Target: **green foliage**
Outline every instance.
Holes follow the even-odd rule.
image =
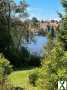
[[[62,26],[60,30],[58,35],[58,39],[63,43],[65,49],[67,49],[67,15],[64,15],[64,18],[62,22]]]
[[[59,35],[58,39],[63,43],[65,50],[67,50],[67,1],[66,0],[62,0],[62,2],[61,2],[65,10],[65,13],[61,19],[63,20],[61,20],[62,22],[61,27],[59,33],[58,37]]]
[[[11,73],[12,69],[12,66],[11,66],[9,61],[5,58],[4,57],[1,53],[0,56],[0,80],[4,79],[5,77],[6,76]]]
[[[39,75],[38,77],[39,71],[37,68],[36,70],[32,72],[29,76],[29,80],[32,85],[35,86],[36,86],[36,80],[37,82]]]
[[[48,35],[48,42],[46,46],[45,47],[45,55],[46,57],[50,54],[52,49],[53,49],[55,45],[55,41],[57,41],[55,39],[57,38],[53,37],[52,32],[49,32]]]
[[[29,52],[24,48],[23,47],[21,51],[20,51],[15,48],[11,47],[13,48],[9,48],[11,49],[9,50],[4,53],[5,54],[5,58],[6,56],[10,61],[14,67],[15,68],[20,68],[26,65],[24,64],[27,64],[29,55]]]
[[[64,8],[67,8],[67,0],[61,0],[61,2]]]
[[[20,15],[19,20],[16,20],[19,22],[21,17],[24,18],[28,17],[27,16],[26,14],[27,10],[26,12],[27,5],[28,6],[24,0],[22,1],[18,4],[15,3],[15,0],[1,0],[0,3],[0,48],[1,50],[0,51],[4,51],[6,47],[7,50],[11,45],[14,45],[15,41],[14,40],[14,36],[17,34],[14,32],[18,32],[16,31],[19,30],[20,34],[19,32],[16,38],[18,38],[19,39],[18,44],[19,42],[18,46],[19,44],[20,46],[20,42],[22,38],[22,37],[21,33],[22,35],[21,31],[22,32],[19,27],[21,26],[19,25],[18,25],[14,22],[16,21],[15,16],[18,12],[19,15],[18,16]],[[17,13],[16,10],[19,9],[19,10]],[[19,29],[15,28],[16,27],[16,25],[18,28]],[[14,29],[18,29],[17,30],[16,30]],[[13,29],[13,33],[12,31]],[[12,13],[13,12],[15,13]]]
[[[37,29],[39,29],[40,25],[39,27],[39,22],[36,17],[33,17],[31,21],[32,22],[31,26],[32,24],[32,28],[36,30]]]
[[[11,36],[8,34],[7,27],[2,25],[1,23],[0,25],[0,53],[1,51],[5,51],[5,49],[7,49],[11,42],[10,43],[11,39],[9,37]]]
[[[57,43],[53,49],[52,49],[50,54],[46,57],[45,58],[43,61],[43,65],[42,69],[40,73],[39,79],[37,81],[37,87],[38,87],[42,88],[39,90],[45,90],[46,87],[46,90],[57,90],[57,86],[58,88],[57,84],[58,80],[63,80],[61,79],[66,80],[67,80],[67,74],[66,76],[67,72],[67,59],[66,52],[63,50],[62,45],[61,43]]]
[[[13,9],[12,8],[13,4],[13,0],[0,0],[0,52],[4,52],[5,50],[9,48],[12,43],[12,41],[10,33],[11,22],[11,18],[10,15],[11,17],[11,12]],[[11,3],[11,8],[10,6]]]
[[[13,48],[9,48],[11,49],[9,50],[4,53],[6,58],[9,60],[10,60],[10,61],[14,67],[16,69],[18,69],[21,68],[19,69],[23,68],[22,69],[26,67],[33,66],[31,67],[36,66],[34,67],[38,66],[38,68],[41,64],[41,57],[33,55],[31,55],[29,51],[26,49],[28,48],[22,47],[21,50],[16,50],[18,49],[11,47]]]
[[[25,63],[22,61],[26,60],[28,55],[29,55],[26,49],[24,52],[24,48],[22,52],[22,50],[19,50],[20,45],[21,46],[22,41],[22,37],[23,35],[23,39],[29,39],[28,38],[28,37],[26,38],[27,30],[29,26],[28,26],[29,24],[25,22],[23,22],[20,20],[21,16],[19,17],[20,14],[23,16],[21,17],[26,19],[27,16],[25,16],[26,11],[27,13],[26,9],[28,5],[27,4],[25,1],[25,0],[19,2],[21,3],[17,4],[16,5],[15,0],[1,0],[0,3],[0,52],[2,52],[5,56],[5,57],[11,61],[11,63],[17,66],[20,65],[18,66],[22,66],[19,64]],[[18,13],[18,15],[19,13],[18,18],[14,16]],[[17,11],[18,10],[20,11]]]

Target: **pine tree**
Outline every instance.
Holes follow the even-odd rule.
[[[67,50],[67,0],[61,0],[62,6],[63,6],[65,10],[65,14],[63,15],[61,27],[59,33],[59,38],[62,43],[63,43],[65,50]]]

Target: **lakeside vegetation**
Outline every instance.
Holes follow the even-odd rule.
[[[44,29],[41,33],[40,31],[39,34],[43,35],[43,36],[46,34],[46,35],[48,38],[48,42],[46,46],[44,48],[45,55],[42,57],[36,55],[32,55],[25,47],[21,47],[21,43],[24,43],[24,40],[26,43],[30,43],[30,39],[32,42],[34,35],[31,31],[31,29],[30,25],[31,25],[33,30],[34,27],[34,30],[38,30],[40,29],[39,22],[41,22],[36,19],[38,18],[32,18],[31,23],[32,24],[30,24],[30,20],[28,20],[28,16],[29,16],[27,11],[27,7],[30,6],[24,1],[26,0],[21,1],[18,5],[14,0],[1,0],[0,3],[0,90],[58,90],[58,80],[67,80],[67,1],[65,0],[60,0],[62,5],[64,9],[64,14],[58,13],[59,18],[61,19],[60,22],[60,26],[57,27],[57,31],[56,29],[55,32],[53,26],[49,33],[47,33],[46,31],[44,35],[43,34],[44,32],[43,33]],[[48,28],[50,28],[49,25]],[[18,13],[18,17],[17,15]]]

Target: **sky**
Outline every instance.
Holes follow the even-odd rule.
[[[55,20],[59,20],[59,18],[57,14],[57,12],[62,12],[63,10],[61,5],[60,0],[26,0],[26,1],[28,4],[29,5],[28,9],[27,13],[28,12],[30,17],[36,17],[40,20],[50,20],[54,19]],[[16,0],[17,4],[20,0]]]

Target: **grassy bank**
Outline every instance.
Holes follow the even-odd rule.
[[[29,74],[33,72],[35,69],[31,69],[33,70],[25,70],[19,71],[15,71],[10,74],[8,78],[11,83],[12,86],[15,87],[21,87],[25,89],[23,90],[37,90],[37,88],[32,86],[29,82],[29,77],[28,79]]]

